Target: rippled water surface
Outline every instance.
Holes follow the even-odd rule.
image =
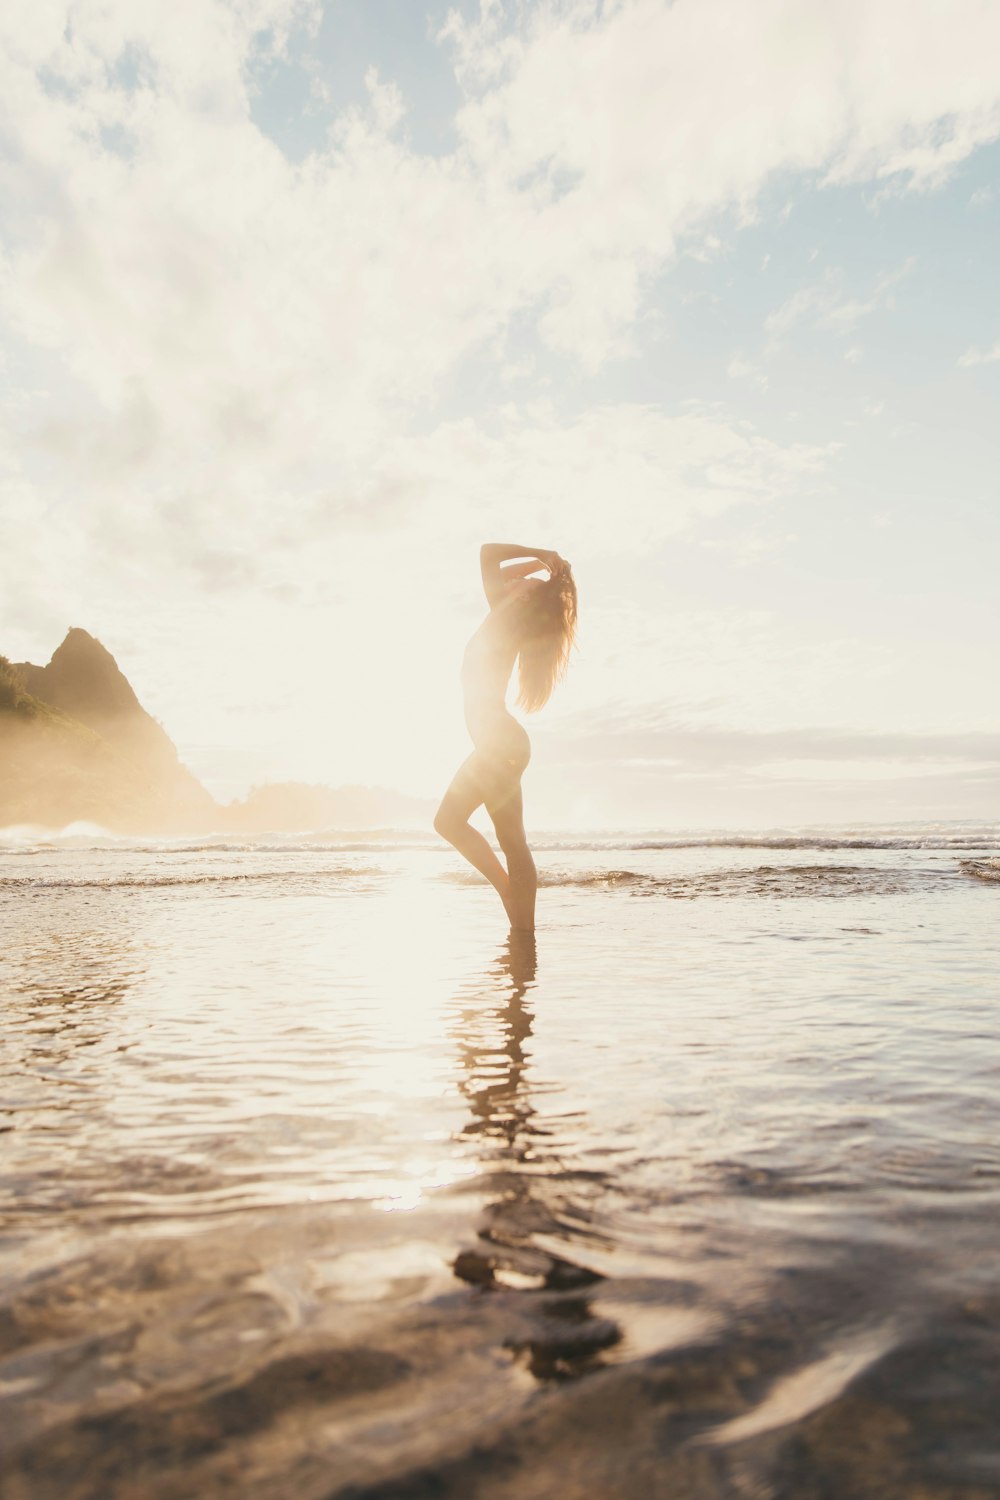
[[[434,1500],[603,1497],[967,1500],[1000,1494],[1000,855],[997,829],[747,842],[646,839],[551,842],[538,856],[543,879],[537,949],[508,943],[497,898],[449,854],[417,839],[138,846],[82,833],[60,841],[13,837],[0,847],[0,1214],[0,1491],[12,1500],[221,1496]]]

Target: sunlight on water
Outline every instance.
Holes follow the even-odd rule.
[[[528,1490],[541,1451],[581,1494],[807,1493],[817,1474],[830,1493],[861,1494],[871,1473],[889,1475],[884,1493],[969,1495],[1000,1463],[995,1431],[1000,1294],[993,1251],[1000,1184],[996,885],[965,865],[997,862],[996,845],[946,844],[929,847],[565,847],[545,852],[538,949],[506,940],[494,896],[435,848],[243,847],[11,846],[0,864],[3,1155],[0,1171],[0,1380],[8,1445],[0,1470],[13,1496],[279,1493],[293,1454],[297,1495],[399,1494],[422,1473],[444,1496],[467,1496],[494,1450]]]

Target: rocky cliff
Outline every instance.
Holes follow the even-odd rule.
[[[0,827],[20,822],[57,826],[84,819],[120,831],[177,832],[211,827],[218,810],[214,800],[179,760],[176,749],[164,730],[144,709],[110,653],[83,629],[71,629],[46,666],[0,660]]]
[[[120,833],[206,833],[212,831],[285,832],[429,825],[434,805],[384,788],[353,786],[335,788],[287,783],[254,787],[245,800],[221,807],[179,760],[176,748],[164,730],[143,708],[132,687],[105,646],[82,629],[71,629],[46,666],[10,662],[0,656],[0,829],[21,823],[57,829],[83,820]]]

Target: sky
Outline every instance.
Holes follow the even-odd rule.
[[[379,784],[434,798],[468,750],[457,679],[464,642],[483,614],[477,551],[483,540],[555,548],[572,561],[580,590],[580,642],[568,679],[530,727],[535,755],[524,786],[529,826],[759,827],[997,817],[1000,786],[997,569],[1000,547],[1000,4],[981,0],[548,0],[446,4],[416,0],[6,0],[0,21],[0,653],[44,663],[71,625],[104,642],[190,767],[222,801],[266,781]]]

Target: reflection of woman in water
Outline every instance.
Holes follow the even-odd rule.
[[[491,611],[467,645],[462,672],[466,721],[475,749],[454,777],[435,818],[435,829],[496,887],[514,930],[533,931],[537,875],[524,830],[521,778],[531,755],[526,731],[506,709],[506,690],[516,660],[519,667],[518,703],[530,713],[544,706],[566,668],[576,626],[577,592],[569,564],[554,551],[488,543],[481,548],[482,581]],[[506,860],[506,868],[467,819],[484,803]],[[546,579],[531,576],[545,570]]]
[[[592,1209],[610,1186],[603,1170],[582,1166],[567,1129],[573,1117],[557,1106],[553,1115],[538,1111],[532,1097],[530,1041],[534,1017],[529,997],[536,980],[537,959],[534,936],[511,932],[483,992],[470,992],[458,1015],[455,1032],[461,1066],[460,1087],[472,1111],[462,1137],[476,1142],[480,1166],[478,1181],[485,1197],[473,1244],[466,1244],[452,1263],[456,1277],[484,1291],[502,1291],[518,1300],[508,1306],[509,1327],[503,1347],[522,1355],[538,1380],[565,1380],[600,1368],[606,1351],[620,1341],[621,1329],[592,1300],[603,1277],[587,1265],[587,1250],[607,1242]]]

